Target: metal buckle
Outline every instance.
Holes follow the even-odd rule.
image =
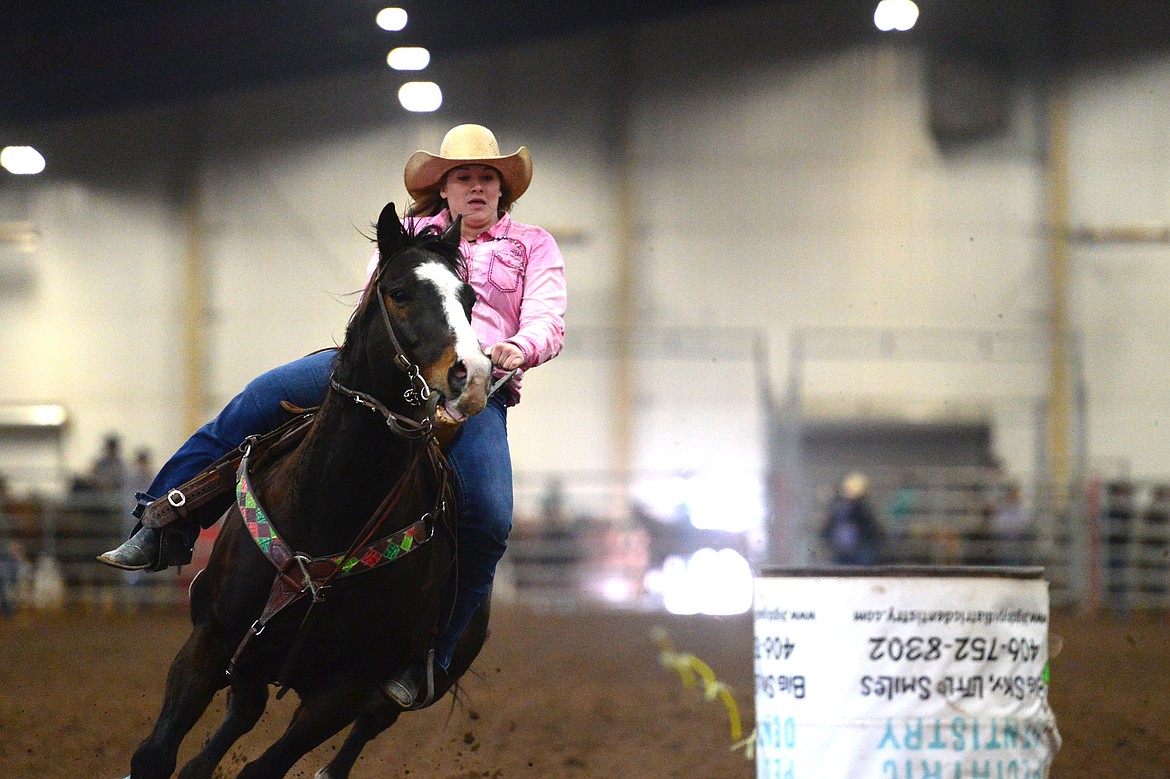
[[[300,554],[296,554],[292,558],[299,566],[304,577],[304,585],[302,592],[308,590],[311,594],[314,602],[318,602],[323,599],[320,595],[321,589],[316,586],[306,564],[312,562],[312,559]]]
[[[416,365],[411,364],[409,368],[406,372],[412,386],[404,392],[403,396],[406,401],[412,405],[418,406],[427,401],[431,396],[431,392],[429,386],[421,374],[420,368]]]
[[[172,506],[176,508],[184,506],[186,502],[186,496],[178,488],[168,491],[166,498],[168,503]]]

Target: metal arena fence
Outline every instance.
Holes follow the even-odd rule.
[[[991,473],[972,469],[922,469],[911,484],[874,477],[870,493],[871,505],[884,530],[881,563],[933,565],[1038,565],[1044,567],[1054,605],[1123,610],[1170,608],[1170,485],[1152,481],[1094,480],[1080,486],[1060,510],[1038,486],[1012,496],[995,485]],[[497,581],[497,596],[538,608],[568,610],[595,603],[641,608],[662,608],[647,584],[668,557],[685,557],[703,548],[732,548],[755,565],[764,564],[760,531],[737,533],[696,530],[684,521],[658,522],[641,515],[618,517],[561,510],[554,517],[523,495],[525,479],[519,478],[516,524]],[[194,563],[178,572],[147,574],[122,572],[97,563],[94,557],[124,540],[132,523],[121,500],[110,502],[95,494],[57,498],[8,498],[0,502],[0,608],[7,612],[24,607],[78,606],[100,608],[170,607],[185,604],[189,580],[206,559],[216,531],[207,531],[199,542]],[[819,549],[807,563],[823,564],[827,558],[820,537],[824,500],[806,511],[806,548]],[[563,506],[573,507],[576,492],[596,493],[596,483],[565,477]],[[1013,500],[1021,514],[1004,530],[1004,512]]]
[[[1050,586],[1053,605],[1120,610],[1170,608],[1170,484],[1150,480],[1094,479],[1075,486],[1066,499],[1058,503],[1044,484],[1020,485],[1006,479],[993,468],[921,468],[890,480],[874,479],[870,493],[871,504],[885,532],[881,560],[885,564],[1042,566]],[[828,505],[822,500],[818,509],[823,517]]]

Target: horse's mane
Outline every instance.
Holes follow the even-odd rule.
[[[433,224],[425,226],[416,232],[411,232],[403,228],[403,234],[407,242],[406,248],[413,246],[438,255],[454,274],[465,281],[468,279],[466,262],[457,245],[441,240],[443,228]]]

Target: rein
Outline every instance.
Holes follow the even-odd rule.
[[[378,399],[366,393],[349,389],[332,377],[330,377],[330,387],[337,392],[351,399],[356,403],[381,415],[385,420],[387,425],[398,435],[405,438],[425,438],[432,434],[434,417],[440,395],[431,393],[427,402],[427,413],[421,422],[409,417],[392,411]],[[418,374],[418,380],[426,387],[425,380]],[[407,393],[414,392],[412,387]]]

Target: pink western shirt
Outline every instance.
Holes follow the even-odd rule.
[[[525,355],[523,366],[511,383],[511,405],[519,401],[521,382],[524,370],[546,362],[561,353],[564,337],[564,316],[567,302],[563,258],[553,237],[544,229],[514,221],[506,213],[495,225],[483,232],[472,243],[461,238],[460,249],[468,268],[469,281],[477,296],[472,312],[472,326],[485,348],[505,340],[518,346]],[[445,209],[439,215],[408,220],[407,228],[417,230],[432,224],[446,227],[451,217]],[[367,269],[371,276],[379,258],[376,250]]]

